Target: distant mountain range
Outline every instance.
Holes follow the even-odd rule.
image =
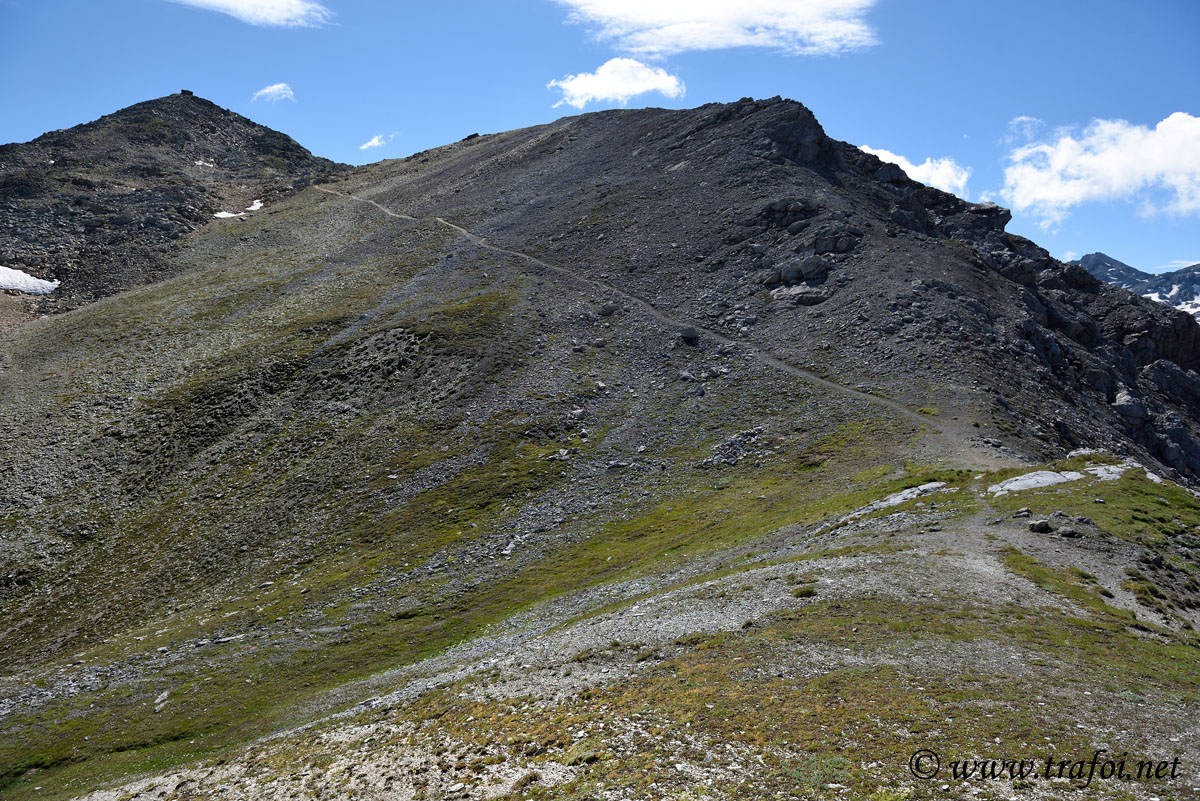
[[[1144,272],[1100,252],[1094,252],[1070,263],[1081,266],[1097,278],[1154,300],[1182,310],[1200,318],[1200,264],[1196,264],[1170,272],[1155,274]]]

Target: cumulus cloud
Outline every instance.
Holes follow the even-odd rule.
[[[328,8],[313,0],[169,0],[177,3],[227,14],[252,25],[290,27],[314,27],[325,23],[332,16]]]
[[[967,183],[971,174],[971,169],[960,165],[949,157],[937,159],[926,158],[922,164],[915,164],[905,157],[884,149],[878,149],[863,145],[860,149],[883,160],[900,166],[908,176],[912,179],[964,198],[968,198]]]
[[[649,66],[632,58],[614,58],[604,63],[594,73],[581,73],[550,81],[546,88],[558,88],[564,96],[554,107],[566,104],[581,109],[591,101],[615,101],[624,105],[631,97],[650,92],[658,92],[670,98],[679,98],[685,93],[685,87],[678,77],[670,74],[663,69]]]
[[[1176,111],[1152,128],[1119,120],[1096,120],[1080,131],[1066,129],[1056,132],[1053,140],[1030,143],[1012,150],[1001,195],[1015,211],[1039,216],[1041,228],[1060,226],[1073,207],[1087,202],[1121,200],[1137,203],[1143,214],[1154,214],[1164,210],[1174,215],[1200,215],[1200,118]]]
[[[374,148],[382,147],[393,141],[400,131],[389,133],[385,138],[382,134],[373,136],[370,140],[360,145],[359,149],[363,151]]]
[[[711,50],[748,46],[773,48],[796,54],[830,55],[875,44],[875,35],[863,18],[877,0],[740,0],[736,3],[723,0],[557,0],[571,9],[570,20],[597,28],[600,38],[615,42],[618,47],[632,53],[655,57],[696,50]]]
[[[289,85],[285,83],[276,83],[265,87],[255,92],[252,98],[252,102],[262,100],[273,102],[277,102],[285,99],[290,100],[294,100],[294,95],[293,91]]]

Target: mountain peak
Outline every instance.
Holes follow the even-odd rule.
[[[1193,265],[1169,272],[1159,273],[1149,273],[1130,266],[1099,251],[1085,255],[1072,263],[1082,267],[1101,280],[1164,304],[1181,310],[1200,318],[1200,265]]]
[[[1082,267],[1090,273],[1101,280],[1141,294],[1146,294],[1140,290],[1146,282],[1154,279],[1153,275],[1137,269],[1108,255],[1101,252],[1096,252],[1087,254],[1071,263]]]
[[[136,104],[87,123],[47,133],[27,143],[0,145],[0,265],[19,269],[39,279],[63,281],[60,290],[38,301],[42,311],[63,311],[157,278],[165,267],[164,250],[224,209],[244,209],[256,200],[285,193],[344,167],[313,155],[289,137],[186,91]]]

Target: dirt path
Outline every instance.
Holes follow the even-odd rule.
[[[615,295],[636,306],[654,319],[668,327],[679,329],[690,327],[721,344],[749,347],[751,355],[761,362],[775,369],[837,394],[890,410],[941,437],[946,437],[946,431],[924,416],[895,401],[866,393],[834,382],[808,370],[794,366],[774,356],[691,321],[679,319],[665,313],[644,299],[607,283],[589,278],[562,267],[551,264],[528,254],[489,243],[487,239],[441,217],[434,216],[432,220],[455,231],[480,248],[523,260],[542,269]],[[315,185],[316,190],[371,204],[391,217],[413,221],[419,221],[414,217],[392,211],[373,200]],[[956,440],[954,451],[960,443]]]
[[[360,197],[351,193],[345,193],[332,190],[319,186],[314,186],[314,188],[325,193],[343,197],[348,197],[357,201],[367,203],[375,207],[390,217],[412,221],[419,221],[417,218],[401,213],[394,212],[371,199]]]

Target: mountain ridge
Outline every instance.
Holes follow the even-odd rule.
[[[832,783],[873,799],[941,797],[938,783],[914,785],[905,762],[918,746],[966,755],[982,742],[1045,743],[1086,756],[1094,741],[1159,757],[1164,733],[1194,762],[1200,502],[1191,488],[1200,468],[1200,328],[1190,316],[1117,289],[1006,230],[1007,210],[949,196],[826,134],[810,111],[796,101],[747,99],[686,110],[613,110],[460,141],[401,159],[289,180],[253,214],[205,221],[174,241],[153,281],[0,332],[0,638],[0,791],[15,799],[166,797],[602,798],[823,796]],[[1096,792],[1148,798],[1160,784],[1098,787]],[[1077,794],[1039,783],[1045,798]]]
[[[1102,253],[1091,253],[1071,262],[1083,267],[1098,278],[1140,295],[1196,316],[1200,318],[1200,264],[1160,273],[1148,273],[1132,267]]]

